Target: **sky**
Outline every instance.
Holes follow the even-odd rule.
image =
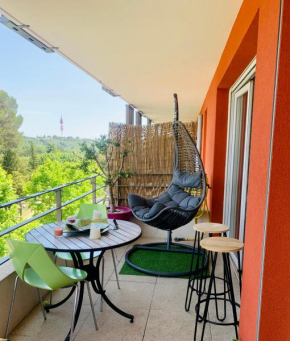
[[[63,136],[69,136],[85,138],[95,138],[102,134],[107,134],[109,122],[125,122],[125,102],[120,98],[111,96],[101,89],[101,85],[95,80],[56,53],[46,53],[0,23],[0,90],[4,90],[11,96],[16,98],[18,105],[18,114],[22,115],[24,119],[21,129],[25,136],[33,137],[47,135],[60,135],[60,119],[62,114],[64,125],[64,131]]]

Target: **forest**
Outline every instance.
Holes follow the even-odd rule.
[[[18,107],[16,99],[10,96],[4,91],[0,89],[0,205],[6,202],[64,184],[90,176],[99,172],[96,162],[85,160],[82,151],[83,142],[90,143],[92,140],[69,137],[48,136],[26,137],[21,133],[23,118],[17,112]],[[15,204],[5,208],[0,208],[0,232],[35,215],[45,211],[55,206],[55,193],[51,192],[33,199],[26,200],[21,204]],[[13,238],[23,240],[27,231],[43,223],[55,222],[57,213],[53,212],[0,238],[0,259],[7,254],[5,238]],[[91,181],[86,181],[79,184],[67,187],[62,190],[62,203],[91,190]],[[76,213],[80,203],[92,201],[90,195],[63,208],[63,217]],[[103,184],[102,178],[97,177],[97,185]],[[104,193],[96,193],[101,197]]]

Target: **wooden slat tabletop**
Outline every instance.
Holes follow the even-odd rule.
[[[52,223],[40,226],[30,231],[26,235],[26,240],[30,242],[40,242],[47,250],[54,251],[69,251],[73,252],[100,251],[108,249],[117,248],[128,244],[138,239],[141,235],[141,228],[137,225],[131,222],[119,220],[118,221],[119,230],[109,230],[106,234],[102,235],[100,239],[94,240],[89,239],[89,231],[85,233],[65,233],[60,237],[54,237],[53,229],[58,223]],[[112,228],[114,228],[113,222],[109,219]],[[65,223],[59,223],[63,226]]]

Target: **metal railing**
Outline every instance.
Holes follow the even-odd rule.
[[[56,212],[56,218],[57,222],[62,222],[62,208],[68,205],[89,195],[92,194],[92,203],[96,204],[104,200],[104,198],[97,199],[96,192],[101,189],[107,187],[104,185],[96,187],[96,180],[99,174],[98,174],[69,183],[56,187],[37,193],[20,198],[1,204],[0,205],[0,209],[7,208],[15,204],[20,204],[24,201],[35,198],[39,197],[48,193],[55,192],[56,206],[34,216],[12,226],[0,232],[0,237],[10,233],[20,228],[53,212]],[[92,189],[62,204],[62,189],[71,186],[76,185],[89,180],[91,181]],[[0,259],[0,265],[7,261],[9,259],[9,255]]]

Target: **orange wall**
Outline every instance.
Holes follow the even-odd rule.
[[[241,8],[233,28],[213,79],[202,107],[201,114],[204,114],[207,110],[207,115],[206,150],[203,150],[203,156],[208,177],[209,183],[214,187],[213,175],[224,178],[224,174],[218,175],[216,171],[214,174],[214,164],[220,157],[224,158],[223,163],[225,163],[225,153],[221,152],[217,157],[214,148],[217,147],[217,142],[221,139],[225,149],[226,138],[226,134],[220,134],[216,128],[223,129],[224,123],[227,124],[227,107],[223,108],[225,118],[220,125],[220,120],[216,121],[217,98],[217,89],[229,89],[234,82],[256,54],[256,47],[250,49],[242,47],[248,44],[242,44],[244,39],[247,35],[249,29],[255,20],[254,20],[257,15],[259,7],[259,0],[245,0]],[[209,202],[212,209],[213,219],[219,222],[217,210],[211,204],[215,189],[209,192]],[[237,52],[240,50],[245,54],[241,58]],[[217,180],[215,186],[220,186]],[[220,112],[219,118],[221,119],[222,115]],[[237,60],[242,59],[240,64]],[[248,43],[252,40],[247,39]],[[215,132],[220,135],[216,136]]]
[[[289,212],[290,194],[290,139],[289,135],[290,129],[290,47],[289,43],[290,39],[290,1],[284,1],[284,4],[279,62],[277,94],[274,126],[269,197],[268,211],[266,231],[265,251],[261,311],[259,340],[290,340],[290,297],[289,293],[290,283],[290,260],[289,256],[290,242],[290,216]]]
[[[250,161],[245,243],[243,284],[241,303],[240,334],[242,341],[251,341],[256,339],[260,277],[264,224],[265,209],[271,126],[274,88],[275,68],[277,46],[279,11],[279,0],[245,0],[240,10],[201,110],[201,114],[207,111],[207,130],[206,134],[205,167],[212,189],[210,197],[210,202],[213,221],[221,222],[222,218],[225,167],[227,110],[227,94],[228,90],[256,54],[257,56],[257,66],[255,86]],[[274,340],[273,338],[262,338],[261,341]]]
[[[257,329],[258,302],[260,287],[260,279],[262,248],[263,242],[265,210],[267,183],[267,175],[269,163],[269,155],[274,86],[278,31],[279,9],[279,1],[270,0],[262,2],[259,13],[258,45],[257,48],[257,66],[254,99],[250,165],[249,176],[248,201],[246,222],[245,247],[242,301],[241,312],[240,333],[243,340],[255,340]],[[272,339],[261,339],[265,341]]]

